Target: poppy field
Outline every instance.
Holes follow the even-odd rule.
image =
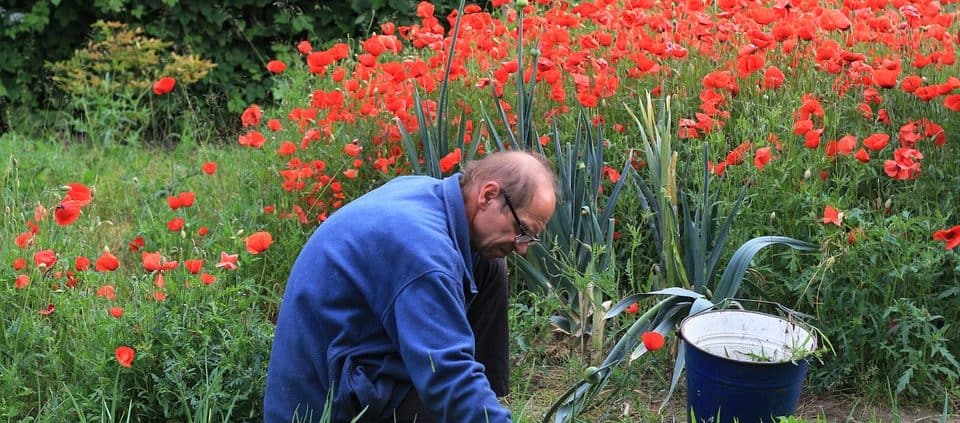
[[[309,233],[339,207],[391,178],[429,168],[450,176],[466,159],[509,146],[504,140],[534,143],[551,157],[585,126],[602,133],[603,160],[595,204],[612,204],[612,267],[594,273],[597,304],[663,288],[645,200],[628,190],[607,203],[621,179],[651,177],[634,111],[649,95],[662,112],[669,100],[677,185],[696,188],[701,172],[709,172],[718,192],[717,208],[729,212],[742,189],[746,195],[728,235],[736,242],[763,235],[783,235],[818,245],[815,254],[773,250],[756,256],[740,291],[741,297],[778,303],[807,315],[833,346],[810,367],[805,393],[862,398],[887,410],[907,403],[955,414],[960,406],[960,255],[960,67],[955,58],[960,42],[959,2],[890,0],[666,1],[644,0],[491,0],[439,17],[429,2],[420,2],[414,24],[382,23],[361,40],[305,40],[263,60],[262,76],[272,99],[248,107],[237,119],[237,133],[208,135],[179,126],[176,144],[160,147],[137,143],[78,141],[53,128],[40,135],[11,131],[1,135],[0,312],[3,342],[0,371],[0,418],[37,421],[258,420],[275,318],[287,272]],[[506,400],[517,421],[536,421],[654,301],[644,297],[607,322],[588,352],[550,322],[565,306],[552,293],[532,290],[520,271],[512,271],[511,305],[513,392]],[[657,419],[657,409],[670,382],[677,336],[657,340],[657,350],[618,369],[605,401],[588,410],[583,421],[647,421]],[[164,122],[199,99],[173,77],[162,75],[143,94],[165,111]],[[670,400],[682,405],[682,392]]]

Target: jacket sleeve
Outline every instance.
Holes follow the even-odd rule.
[[[483,422],[497,423],[510,421],[510,412],[500,405],[484,374],[483,367],[474,358],[474,336],[467,320],[463,292],[463,282],[441,272],[432,272],[414,280],[405,286],[396,297],[392,309],[386,311],[382,317],[384,325],[398,344],[402,359],[409,372],[413,383],[423,403],[439,422]]]

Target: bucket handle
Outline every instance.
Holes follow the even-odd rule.
[[[741,310],[745,310],[741,302],[750,302],[760,304],[772,305],[787,316],[791,320],[795,319],[805,323],[808,320],[813,320],[814,316],[791,309],[779,303],[770,301],[753,299],[735,298],[727,298],[720,302],[717,308],[727,308],[732,307]],[[721,307],[722,305],[726,307]]]

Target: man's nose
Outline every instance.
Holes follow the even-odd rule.
[[[525,255],[528,247],[529,243],[515,243],[515,248],[517,253],[521,255]]]

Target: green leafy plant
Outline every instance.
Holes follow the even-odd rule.
[[[46,64],[46,68],[55,74],[52,78],[58,89],[66,94],[64,115],[70,129],[104,145],[137,141],[144,138],[160,142],[183,128],[183,120],[195,114],[188,96],[182,95],[185,104],[166,98],[157,98],[150,90],[161,77],[172,77],[181,88],[176,92],[201,80],[216,65],[195,55],[182,55],[169,51],[173,43],[146,36],[140,28],[131,28],[125,23],[98,21],[92,25],[93,35],[84,48],[75,51],[70,59]]]
[[[616,203],[630,176],[621,177],[613,187],[605,200],[600,192],[604,178],[603,169],[605,165],[602,128],[591,124],[585,114],[581,113],[573,141],[563,144],[555,124],[551,135],[558,175],[558,204],[554,215],[547,225],[543,242],[530,246],[525,257],[517,257],[517,262],[529,288],[537,292],[556,296],[563,306],[562,313],[551,317],[551,322],[562,332],[579,339],[581,350],[586,357],[589,351],[600,355],[604,338],[604,315],[609,305],[608,301],[614,293],[617,280],[614,249],[614,212]],[[628,175],[629,159],[621,174]]]
[[[650,174],[649,183],[638,176],[633,179],[643,207],[654,216],[649,220],[660,262],[654,276],[665,289],[627,296],[611,308],[603,318],[608,319],[618,315],[645,295],[654,295],[664,297],[648,309],[626,330],[594,372],[578,382],[562,395],[544,417],[545,423],[553,417],[555,422],[569,421],[602,392],[615,368],[623,363],[637,359],[648,351],[639,336],[646,332],[656,332],[669,336],[682,318],[720,305],[735,297],[753,257],[763,248],[772,245],[784,245],[800,251],[818,251],[817,245],[782,236],[763,236],[754,238],[739,246],[717,280],[718,264],[723,254],[734,219],[745,197],[742,190],[725,218],[719,215],[720,200],[715,189],[711,188],[712,176],[705,164],[708,152],[706,145],[703,151],[703,170],[699,188],[688,190],[678,184],[677,171],[678,154],[673,148],[669,96],[663,102],[663,113],[658,116],[648,94],[646,104],[640,103],[640,117],[631,112],[638,125]],[[673,377],[667,399],[672,395],[684,367],[683,347],[681,342],[674,368]]]

